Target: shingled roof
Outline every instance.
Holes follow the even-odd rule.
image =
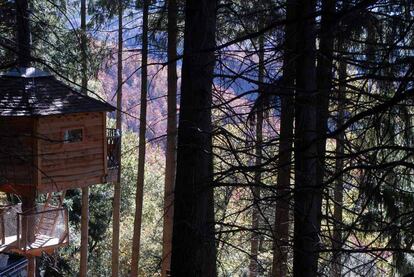
[[[40,116],[66,114],[72,113],[87,112],[114,111],[114,107],[107,103],[82,94],[69,86],[65,84],[46,72],[32,68],[22,68],[12,70],[6,73],[0,74],[0,116]]]

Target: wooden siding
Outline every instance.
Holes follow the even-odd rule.
[[[32,118],[16,117],[0,117],[0,190],[3,191],[11,192],[22,195],[27,192],[33,189],[35,184],[34,182],[36,167],[34,143],[33,128],[37,119]]]
[[[84,113],[65,115],[41,117],[39,120],[38,129],[40,152],[41,183],[38,186],[38,192],[45,192],[58,191],[75,188],[101,183],[105,175],[106,158],[105,154],[106,140],[104,112],[95,112],[93,113]],[[83,142],[63,143],[63,134],[64,130],[73,128],[83,128]]]

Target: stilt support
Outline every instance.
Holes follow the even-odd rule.
[[[81,250],[80,273],[80,277],[87,277],[87,273],[88,251],[88,234],[89,212],[89,187],[85,187],[83,188],[82,189],[82,204],[81,227]]]
[[[114,191],[113,214],[113,230],[112,253],[112,277],[118,277],[119,275],[119,247],[120,225],[120,204],[121,192],[119,178],[118,180],[114,185]]]

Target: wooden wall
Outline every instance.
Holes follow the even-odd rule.
[[[28,188],[34,186],[33,180],[36,171],[34,158],[35,154],[34,144],[35,140],[33,136],[33,130],[36,120],[35,118],[15,117],[0,117],[0,190],[19,194],[23,194],[22,190],[31,190]]]
[[[84,113],[54,116],[41,117],[38,122],[37,132],[40,139],[38,143],[39,147],[40,160],[38,162],[41,169],[38,185],[39,192],[59,191],[74,188],[101,183],[107,172],[106,165],[106,117],[104,112],[95,112],[93,113]],[[63,143],[63,136],[64,130],[70,128],[83,128],[83,141],[74,143]]]

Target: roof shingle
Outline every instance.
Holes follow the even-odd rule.
[[[113,111],[115,108],[109,104],[91,97],[84,95],[48,74],[26,75],[7,74],[0,75],[0,116],[40,116],[87,112]]]

